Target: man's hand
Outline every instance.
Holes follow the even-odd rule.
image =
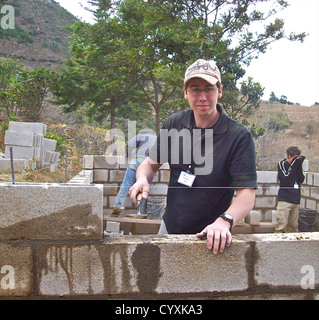
[[[211,250],[212,248],[214,254],[221,253],[223,253],[225,248],[230,246],[232,241],[232,236],[230,231],[229,230],[230,226],[229,222],[228,222],[221,218],[217,218],[215,222],[209,225],[205,228],[199,233],[195,234],[199,238],[207,238],[207,248]]]
[[[149,184],[152,180],[156,172],[162,165],[162,164],[155,162],[149,157],[147,157],[139,166],[136,173],[136,180],[135,184],[131,187],[129,191],[129,195],[131,199],[134,204],[138,204],[136,198],[139,193],[142,193],[142,202],[147,199],[149,191]]]
[[[142,193],[142,202],[148,198],[149,188],[149,183],[146,181],[148,180],[139,179],[129,190],[129,195],[132,201],[136,206],[137,202],[137,195],[140,193]]]

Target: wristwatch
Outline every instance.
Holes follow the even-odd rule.
[[[230,226],[229,231],[231,231],[233,224],[233,218],[230,214],[226,213],[223,213],[223,214],[219,216],[221,218],[230,223]]]

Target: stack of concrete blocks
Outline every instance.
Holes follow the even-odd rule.
[[[3,163],[0,166],[0,171],[5,171],[10,169],[10,148],[12,147],[15,171],[20,171],[29,168],[34,169],[38,166],[46,168],[50,168],[51,173],[55,171],[58,165],[58,160],[61,153],[55,152],[56,145],[56,141],[54,140],[44,138],[47,128],[45,124],[39,123],[16,122],[10,121],[9,124],[9,128],[5,134],[5,158],[0,160]]]
[[[60,152],[55,152],[57,141],[45,138],[44,137],[43,144],[43,155],[40,160],[41,167],[42,166],[46,168],[49,167],[51,172],[55,172],[58,166],[58,161],[60,156]]]
[[[93,182],[93,156],[85,155],[83,157],[83,166],[84,170],[83,170],[75,176],[70,180],[69,179],[68,184],[92,184]]]

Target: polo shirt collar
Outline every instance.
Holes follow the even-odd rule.
[[[229,117],[228,116],[224,111],[222,107],[218,104],[217,105],[217,109],[220,113],[220,117],[216,123],[212,128],[214,131],[214,135],[217,134],[222,134],[226,132],[228,128]],[[182,120],[182,124],[186,127],[190,129],[194,129],[195,127],[195,120],[193,110],[188,110],[191,112],[187,112],[185,117]]]

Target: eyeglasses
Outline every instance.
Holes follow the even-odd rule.
[[[200,96],[202,91],[203,91],[206,97],[213,95],[213,94],[216,90],[216,88],[212,87],[208,88],[202,89],[197,88],[187,89],[187,91],[189,91],[192,96]]]

